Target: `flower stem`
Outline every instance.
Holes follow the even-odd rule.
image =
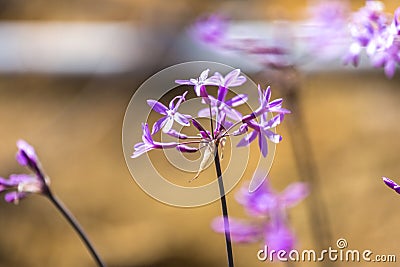
[[[229,221],[227,204],[225,195],[224,182],[223,184],[222,174],[219,156],[218,149],[218,142],[215,147],[215,158],[214,162],[215,162],[216,171],[218,178],[219,189],[221,198],[220,197],[224,222],[226,247],[228,260],[228,266],[230,267],[234,267],[232,247],[230,233]]]
[[[49,189],[45,194],[61,213],[77,233],[87,248],[99,267],[104,267],[106,266],[101,259],[86,235],[82,228],[72,214],[64,205]]]

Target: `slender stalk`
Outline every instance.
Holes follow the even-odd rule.
[[[99,267],[104,267],[106,266],[99,256],[82,228],[72,214],[56,196],[48,190],[45,195],[49,198],[49,199],[61,213],[77,233],[87,248]]]
[[[215,138],[214,134],[213,121],[212,111],[211,104],[209,104],[210,119],[211,135],[213,139]]]
[[[230,267],[234,267],[233,256],[232,245],[231,243],[230,230],[228,212],[227,204],[225,195],[224,182],[223,184],[222,174],[219,156],[218,149],[218,142],[215,147],[215,163],[216,171],[218,178],[219,189],[221,198],[220,197],[224,222],[226,247],[228,260],[228,266]]]

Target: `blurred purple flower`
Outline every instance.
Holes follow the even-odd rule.
[[[210,82],[213,83],[218,86],[225,88],[227,88],[239,86],[245,83],[246,81],[246,77],[240,75],[241,72],[240,69],[235,69],[226,75],[225,77],[218,72],[214,72],[216,73],[211,77],[209,79]]]
[[[161,118],[153,125],[152,131],[152,135],[157,132],[162,128],[164,133],[168,133],[171,129],[174,121],[175,121],[183,126],[190,126],[189,120],[191,116],[182,114],[177,111],[182,102],[185,101],[185,97],[187,93],[186,91],[182,96],[177,96],[171,100],[169,104],[169,108],[159,102],[155,100],[147,100],[148,105],[155,111],[165,116]],[[175,105],[175,100],[177,102]]]
[[[351,34],[353,39],[348,52],[344,60],[346,64],[350,63],[356,66],[358,65],[361,51],[365,49],[368,56],[369,56],[374,67],[383,67],[385,72],[386,76],[390,78],[394,76],[397,65],[400,64],[400,38],[399,23],[400,7],[395,12],[393,18],[384,12],[384,6],[382,2],[378,1],[366,1],[366,5],[353,15],[352,22],[350,25]]]
[[[8,179],[0,178],[0,192],[5,192],[5,201],[10,202],[18,203],[20,200],[33,193],[41,194],[48,191],[48,187],[49,181],[45,176],[40,166],[40,163],[38,158],[33,147],[23,140],[18,140],[17,143],[18,151],[16,155],[16,160],[20,165],[28,167],[35,173],[31,175],[25,174],[14,174],[10,175]]]
[[[249,127],[253,129],[253,131],[245,136],[237,145],[239,147],[248,145],[258,137],[260,151],[261,151],[263,156],[266,157],[268,152],[267,138],[274,143],[279,143],[282,139],[282,137],[271,130],[280,124],[283,120],[284,116],[283,114],[279,114],[274,117],[270,120],[266,121],[261,117],[261,123],[258,123],[253,120],[247,121],[246,123]]]
[[[277,210],[283,210],[292,207],[296,205],[306,197],[308,196],[309,192],[308,186],[304,183],[293,183],[288,186],[283,192],[279,193],[275,192],[269,185],[267,180],[265,180],[264,184],[255,191],[253,193],[249,193],[247,188],[242,187],[236,196],[237,202],[242,205],[250,216],[264,216],[267,214],[273,214]]]
[[[383,180],[386,185],[395,191],[400,194],[400,186],[396,183],[390,179],[386,177],[382,177]]]
[[[152,132],[150,132],[147,122],[142,124],[142,141],[134,145],[134,151],[131,157],[135,158],[151,150],[156,149],[176,148],[179,152],[191,153],[199,151],[200,149],[204,150],[199,169],[194,179],[208,166],[210,161],[214,159],[214,152],[217,146],[221,146],[221,160],[222,158],[224,145],[229,135],[236,136],[248,133],[240,143],[239,146],[246,146],[258,136],[261,153],[265,157],[268,152],[268,148],[267,139],[277,143],[281,140],[281,136],[274,133],[272,129],[281,123],[284,117],[283,115],[290,112],[282,107],[282,99],[274,100],[270,102],[271,92],[269,87],[264,93],[258,85],[260,106],[256,111],[243,117],[236,107],[245,103],[248,99],[247,94],[238,94],[230,99],[226,99],[229,91],[229,87],[239,86],[246,82],[245,76],[240,75],[240,70],[236,69],[230,72],[225,76],[217,72],[213,76],[208,78],[209,69],[201,73],[199,79],[180,80],[176,80],[175,83],[186,85],[193,85],[197,95],[202,98],[201,103],[207,105],[198,112],[199,117],[206,117],[210,119],[211,130],[207,130],[194,118],[188,115],[182,115],[177,111],[182,102],[185,100],[186,92],[181,96],[175,97],[170,103],[168,107],[155,100],[148,100],[147,103],[151,106],[153,110],[163,115],[153,126]],[[197,135],[189,136],[176,131],[171,128],[174,121],[176,121],[183,126],[194,126],[198,131]],[[163,129],[163,133],[167,134],[177,139],[177,142],[171,142],[167,143],[154,141],[153,135],[161,129]],[[207,86],[218,86],[218,91],[216,97],[207,92]],[[267,113],[280,113],[271,119],[267,120]],[[259,123],[254,119],[260,117]],[[235,130],[236,125],[239,129]]]
[[[33,147],[23,140],[18,140],[17,143],[18,151],[16,155],[16,159],[21,166],[33,166],[38,164],[38,158]]]
[[[294,248],[295,242],[295,236],[288,224],[286,209],[294,206],[304,199],[309,193],[308,187],[303,183],[294,183],[290,185],[281,193],[276,193],[266,182],[251,194],[246,186],[240,189],[236,197],[238,203],[244,207],[247,213],[252,219],[250,220],[242,220],[231,218],[229,220],[231,231],[232,241],[240,243],[253,243],[262,240],[271,249],[289,251]],[[211,226],[213,230],[219,233],[224,233],[224,222],[222,216],[214,219]]]
[[[228,26],[228,22],[222,15],[214,14],[208,17],[205,17],[197,21],[194,26],[192,31],[193,37],[197,40],[199,40],[207,43],[211,43],[218,44],[224,41],[225,34],[227,30]]]
[[[235,219],[229,218],[229,222],[231,238],[233,242],[240,243],[252,243],[257,242],[263,239],[262,237],[263,229],[261,226],[255,223],[251,223],[246,220]],[[224,224],[224,217],[217,217],[212,221],[211,226],[214,231],[220,233],[224,233],[225,229]]]
[[[310,5],[308,9],[309,17],[305,22],[306,32],[305,39],[309,52],[307,53],[326,59],[332,59],[342,54],[343,52],[342,46],[347,42],[348,28],[348,17],[350,12],[349,3],[346,1],[341,0],[339,1],[321,1],[315,5]]]
[[[0,192],[8,191],[5,195],[5,200],[10,203],[14,203],[17,204],[20,200],[33,193],[39,193],[39,194],[43,192],[44,185],[42,181],[36,175],[20,174],[13,174],[9,176],[9,179],[5,179],[0,177]]]

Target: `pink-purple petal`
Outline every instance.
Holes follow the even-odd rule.
[[[190,125],[189,120],[190,119],[186,116],[181,114],[182,113],[176,112],[174,115],[174,120],[180,124],[184,126],[188,126]]]
[[[160,114],[165,115],[167,114],[168,108],[166,106],[159,102],[155,100],[149,99],[148,101],[147,99],[147,104],[155,111]]]
[[[252,131],[252,132],[248,134],[243,138],[239,142],[237,145],[237,147],[247,146],[253,141],[254,141],[257,136],[257,131]]]
[[[259,132],[258,136],[259,146],[261,152],[264,158],[265,157],[266,157],[268,153],[268,146],[266,138],[263,132]]]
[[[231,218],[229,218],[229,225],[230,233],[232,241],[239,243],[252,243],[256,242],[260,240],[262,231],[261,227],[255,224],[252,224],[245,221]],[[223,217],[217,217],[212,221],[211,226],[214,231],[220,233],[225,233],[225,223]]]
[[[158,120],[153,124],[152,131],[152,135],[156,133],[161,129],[163,128],[165,124],[168,117],[166,116],[164,117],[163,117]]]
[[[292,207],[296,205],[304,199],[309,195],[309,188],[306,183],[296,182],[298,183],[293,183],[288,186],[281,194],[281,200],[287,208],[288,207]]]

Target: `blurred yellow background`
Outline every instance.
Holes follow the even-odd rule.
[[[121,136],[124,113],[131,97],[143,81],[164,67],[185,60],[179,57],[176,41],[184,34],[187,26],[204,13],[220,11],[241,19],[258,19],[302,17],[300,10],[306,6],[307,1],[205,1],[171,0],[131,1],[127,0],[101,1],[23,1],[16,1],[0,1],[0,17],[2,25],[13,22],[33,23],[37,22],[92,23],[123,22],[138,27],[141,39],[130,49],[128,44],[121,55],[114,58],[117,70],[97,71],[107,66],[108,54],[91,65],[78,65],[79,71],[73,72],[75,61],[66,69],[31,68],[36,64],[23,61],[30,58],[21,51],[19,66],[0,71],[0,175],[5,177],[13,173],[27,172],[14,161],[16,140],[23,138],[34,146],[51,181],[54,190],[76,216],[109,266],[226,266],[224,237],[211,231],[210,221],[221,213],[219,201],[203,207],[188,209],[171,207],[160,203],[148,196],[136,185],[126,166],[122,151]],[[331,72],[312,72],[301,75],[300,100],[321,180],[322,193],[331,224],[332,248],[338,238],[346,238],[351,249],[369,249],[378,254],[398,254],[400,196],[385,186],[380,178],[385,175],[400,182],[400,124],[400,74],[388,81],[382,70],[356,70],[348,66]],[[60,266],[95,266],[79,239],[70,227],[45,198],[33,196],[16,206],[0,201],[0,266]],[[296,166],[285,121],[278,129],[284,139],[278,146],[271,173],[271,184],[280,191],[291,182],[302,180]],[[315,247],[304,201],[289,212],[293,228],[298,238],[298,249],[310,249]],[[255,256],[261,244],[243,245],[234,244],[236,266],[262,266],[269,263],[259,262]],[[238,187],[227,197],[230,215],[243,218],[243,209],[233,199]],[[262,84],[269,83],[268,78],[243,71]],[[336,262],[334,266],[360,266],[366,263]],[[385,1],[388,12],[392,12],[398,3],[394,1]],[[18,33],[2,30],[0,34],[4,38]],[[33,59],[37,62],[48,60],[45,53]],[[352,1],[353,10],[363,5],[363,1]],[[295,263],[294,266],[319,266],[311,263]],[[118,40],[110,40],[109,47],[114,48]],[[133,59],[120,63],[124,55]],[[14,49],[0,46],[6,56],[8,49]],[[275,99],[280,93],[273,91]],[[395,262],[384,266],[396,266]],[[29,43],[19,45],[29,47]]]

